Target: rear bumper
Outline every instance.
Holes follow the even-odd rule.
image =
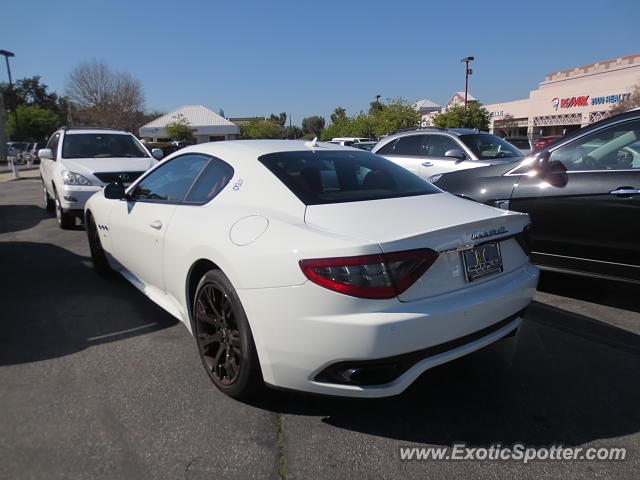
[[[523,320],[519,314],[531,301],[538,282],[538,268],[528,264],[516,270],[487,282],[424,300],[402,303],[397,300],[363,300],[335,293],[309,282],[297,287],[245,290],[238,291],[253,331],[265,381],[273,386],[324,394],[363,397],[382,397],[401,393],[425,370],[470,353],[499,339],[516,329]],[[321,374],[337,363],[384,362],[388,357],[405,356],[409,361],[392,380],[380,385],[366,385],[340,384]]]

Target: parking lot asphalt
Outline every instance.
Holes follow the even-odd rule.
[[[0,476],[4,478],[158,478],[177,479],[224,478],[350,479],[438,478],[637,478],[640,467],[640,292],[639,286],[552,274],[543,275],[538,295],[517,335],[451,363],[429,370],[401,396],[376,400],[354,400],[269,391],[245,404],[219,394],[202,369],[194,342],[184,327],[121,278],[102,279],[93,273],[84,230],[61,231],[52,216],[42,208],[39,179],[27,179],[0,184]],[[534,461],[526,465],[515,461],[483,460],[400,460],[400,447],[450,446],[458,441],[474,447],[520,443],[530,446],[624,447],[628,450],[625,461]]]

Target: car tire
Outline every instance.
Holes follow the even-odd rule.
[[[109,263],[101,243],[100,236],[94,220],[90,212],[88,211],[86,221],[86,229],[93,266],[97,274],[101,276],[108,276],[112,274],[113,270]]]
[[[75,216],[71,214],[64,212],[61,205],[58,194],[54,190],[55,194],[55,208],[56,218],[61,229],[72,229],[75,225]]]
[[[43,202],[46,210],[49,211],[53,211],[55,208],[55,202],[50,196],[47,191],[44,181],[42,184],[43,194]]]
[[[238,399],[247,398],[259,391],[264,385],[257,353],[249,323],[239,298],[229,279],[219,270],[211,270],[203,276],[197,287],[193,303],[194,333],[201,360],[210,378],[219,390],[231,397]]]

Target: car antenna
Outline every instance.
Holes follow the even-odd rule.
[[[312,141],[305,142],[305,144],[307,147],[314,148],[318,147],[317,141],[317,137],[318,136],[314,137]]]

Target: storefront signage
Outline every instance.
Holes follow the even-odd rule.
[[[630,95],[630,93],[625,93],[621,94],[617,94],[599,97],[593,97],[591,100],[591,105],[596,105],[614,103],[620,102],[626,100]]]
[[[559,106],[559,108],[564,109],[583,106],[588,106],[588,102],[589,96],[568,97],[560,99],[558,98],[553,98],[551,102],[553,108],[557,110]]]
[[[621,94],[616,94],[598,97],[594,97],[590,99],[590,95],[562,98],[552,98],[551,103],[553,110],[563,109],[593,105],[609,104],[624,101],[630,96],[630,93],[623,93]]]

